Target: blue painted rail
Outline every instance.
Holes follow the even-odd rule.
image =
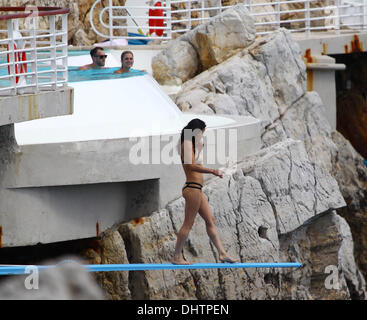
[[[189,265],[177,265],[169,263],[157,264],[102,264],[82,265],[86,270],[90,272],[126,271],[153,270],[163,270],[186,269],[213,269],[236,268],[298,268],[302,267],[302,264],[297,262],[288,262],[284,263],[196,263]],[[0,275],[16,275],[30,273],[31,268],[26,273],[28,267],[36,267],[39,271],[52,268],[66,262],[62,262],[57,265],[44,265],[34,266],[20,265],[12,266],[8,265],[0,266]]]

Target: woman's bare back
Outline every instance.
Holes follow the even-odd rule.
[[[191,141],[185,140],[181,145],[181,159],[187,182],[193,182],[198,183],[202,185],[203,183],[203,175],[201,172],[195,171],[194,172],[192,164],[195,164],[197,166],[201,166],[201,164],[195,162],[195,155]]]

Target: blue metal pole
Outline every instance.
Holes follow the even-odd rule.
[[[196,263],[188,265],[177,265],[169,263],[159,264],[104,264],[82,265],[86,270],[90,272],[126,271],[153,270],[164,270],[187,269],[212,269],[235,268],[298,268],[302,267],[302,264],[297,262],[288,262],[284,263]],[[8,275],[25,274],[26,268],[30,266],[0,266],[0,275]],[[37,267],[39,271],[46,269],[54,268],[58,265],[48,265],[43,266],[31,266],[33,267]]]

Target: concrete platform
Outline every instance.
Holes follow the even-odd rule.
[[[22,246],[93,237],[116,224],[146,215],[165,206],[168,202],[180,196],[185,179],[177,147],[181,130],[188,121],[196,117],[203,119],[207,124],[203,164],[212,167],[223,167],[259,150],[261,146],[261,130],[260,121],[251,117],[208,116],[182,113],[150,75],[124,79],[73,83],[75,96],[75,109],[73,115],[31,121],[14,125],[17,144],[7,146],[8,153],[1,156],[8,159],[1,176],[0,201],[0,226],[2,230],[1,242],[3,247]],[[218,157],[218,144],[224,147]]]

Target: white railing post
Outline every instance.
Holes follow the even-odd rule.
[[[111,0],[109,0],[109,6],[108,10],[109,14],[109,33],[110,39],[112,42],[113,36],[113,11],[112,7],[113,5],[113,1]]]
[[[258,30],[259,35],[266,34],[281,27],[284,22],[291,23],[291,29],[294,22],[297,26],[292,32],[298,32],[304,30],[306,36],[310,37],[313,30],[320,30],[334,28],[339,34],[343,23],[347,26],[354,26],[358,24],[356,21],[357,17],[362,17],[362,23],[363,27],[367,27],[367,0],[363,0],[364,4],[363,11],[358,14],[354,13],[347,19],[354,19],[353,23],[347,23],[343,16],[343,9],[344,5],[341,5],[341,0],[333,0],[334,5],[324,8],[311,6],[317,0],[287,0],[257,1],[247,0],[243,2],[256,19],[255,25],[258,29],[260,25],[262,30]],[[165,4],[164,29],[165,35],[161,40],[168,40],[172,38],[172,33],[182,33],[191,29],[194,22],[203,23],[207,21],[206,16],[208,12],[211,18],[215,13],[220,14],[224,8],[221,0],[213,0],[209,3],[204,0],[160,0]],[[95,6],[101,4],[103,0],[95,0],[90,11],[90,17],[91,25],[96,34],[106,38],[115,38],[113,30],[124,27],[118,26],[114,26],[114,19],[121,19],[121,17],[114,17],[112,11],[124,7],[118,6],[113,6],[112,0],[109,0],[109,7],[105,6],[99,14],[100,25],[110,31],[103,34],[95,28],[92,17]],[[292,8],[286,9],[281,7],[290,3],[299,4],[303,4],[302,8]],[[330,20],[330,25],[325,26],[313,25],[313,21],[323,21]],[[332,16],[323,14],[312,14],[315,12],[324,12],[330,7],[334,12]],[[109,12],[109,24],[103,22],[102,15],[108,10]],[[287,15],[291,16],[286,21],[282,20],[283,15]],[[131,18],[143,19],[147,16],[132,16]],[[172,25],[180,24],[178,28],[172,31]],[[147,36],[146,39],[158,39],[158,37],[151,36]],[[361,6],[359,1],[358,5],[350,2],[351,6]],[[125,8],[138,8],[132,4]],[[304,26],[300,30],[298,27],[299,22]],[[127,36],[126,39],[136,39],[136,37]],[[172,12],[177,19],[172,21]],[[171,2],[175,4],[175,8],[171,9]],[[271,10],[266,10],[266,6],[271,6]],[[149,29],[149,26],[143,26],[142,29]],[[190,15],[195,12],[195,19]],[[146,9],[152,6],[145,6]],[[231,5],[225,7],[231,7]]]
[[[276,23],[277,29],[279,29],[281,24],[280,21],[281,23],[281,13],[280,15],[281,7],[281,0],[278,0],[275,5],[276,17]]]
[[[62,76],[65,82],[64,82],[63,86],[66,87],[68,82],[68,57],[67,59],[68,53],[68,32],[67,34],[68,26],[68,17],[65,13],[62,16],[62,45],[63,43],[62,52],[62,57],[63,55],[62,62],[62,66],[63,70],[62,72]]]
[[[57,55],[56,48],[56,26],[55,17],[54,15],[49,17],[49,22],[50,26],[49,30],[50,44],[50,55],[51,81],[51,86],[55,91],[57,87],[57,74],[56,55]]]
[[[305,5],[305,20],[306,36],[309,37],[310,35],[310,26],[311,28],[310,21],[310,0],[306,0]]]
[[[217,10],[217,15],[222,13],[222,9],[223,11],[222,6],[222,1],[221,0],[217,0],[217,7],[221,8]]]
[[[340,34],[340,13],[341,9],[340,7],[341,3],[340,0],[335,0],[336,13],[335,22],[335,26],[336,34]]]
[[[203,24],[205,21],[205,0],[201,0],[201,23]]]
[[[166,20],[167,33],[167,37],[168,39],[172,39],[172,23],[171,6],[171,0],[166,0],[165,4],[166,4]]]
[[[186,28],[187,30],[191,30],[192,25],[191,22],[191,1],[187,2],[186,3],[186,20],[187,18],[186,24]]]
[[[251,14],[252,11],[252,0],[247,0],[248,9]]]
[[[9,63],[11,63],[9,66],[10,74],[8,75],[12,78],[10,78],[11,86],[13,92],[12,92],[15,96],[17,93],[15,71],[15,56],[14,47],[15,45],[14,36],[13,21],[8,19],[7,24],[9,43],[8,47],[9,55]]]
[[[36,25],[36,17],[31,17],[30,20],[30,37],[31,37],[30,41],[31,51],[30,49],[31,61],[31,65],[32,71],[33,73],[31,77],[32,79],[33,89],[33,93],[34,93],[38,91],[38,75],[37,71],[38,67],[37,58],[37,54]]]

